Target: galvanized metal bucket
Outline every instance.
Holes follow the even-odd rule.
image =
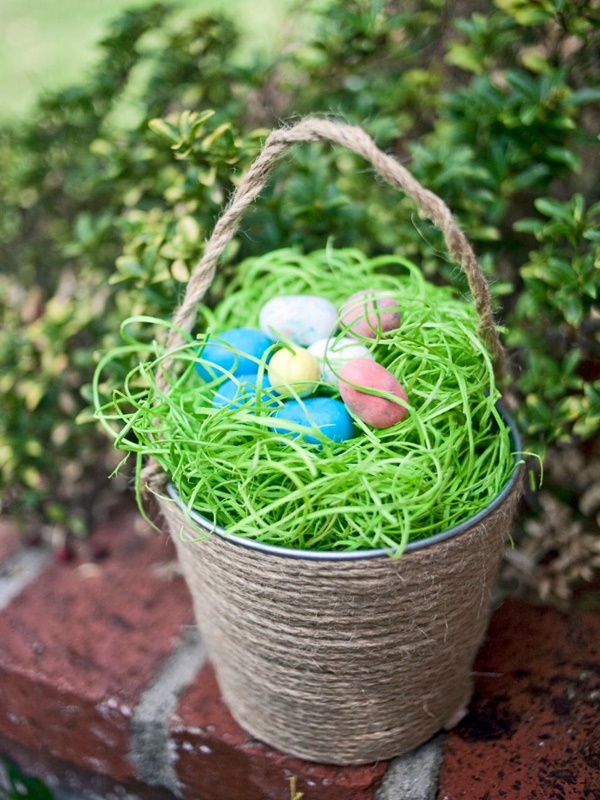
[[[409,545],[398,559],[381,550],[341,553],[308,552],[274,547],[231,535],[184,507],[172,486],[159,500],[193,598],[197,621],[203,635],[225,699],[238,722],[254,736],[293,755],[322,762],[350,765],[389,758],[410,750],[459,718],[471,695],[471,667],[488,622],[490,598],[520,493],[519,439],[511,422],[516,472],[488,508],[458,526]],[[218,260],[236,230],[241,215],[265,186],[271,166],[296,142],[320,140],[342,145],[363,156],[388,183],[405,192],[442,231],[451,257],[465,271],[479,319],[478,334],[492,355],[498,375],[502,373],[504,354],[494,323],[488,287],[469,244],[441,199],[420,185],[400,163],[380,150],[361,128],[310,118],[272,133],[216,225],[202,259],[191,278],[167,342],[167,353],[175,352],[193,328],[197,306],[212,281]],[[146,475],[152,484],[159,470],[151,463]]]
[[[194,603],[196,617],[224,697],[236,721],[252,735],[292,755],[324,763],[360,764],[406,753],[461,717],[472,692],[471,668],[488,623],[490,600],[519,496],[521,472],[518,466],[508,484],[489,506],[469,520],[422,541],[411,543],[397,559],[380,550],[345,553],[302,551],[280,548],[233,536],[183,506],[173,486],[161,503]],[[515,453],[520,447],[513,426]]]

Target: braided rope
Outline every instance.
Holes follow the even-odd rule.
[[[378,174],[390,184],[412,198],[421,211],[442,231],[450,255],[461,267],[466,275],[479,319],[479,335],[493,356],[498,375],[504,374],[505,352],[499,339],[494,322],[489,287],[471,247],[445,203],[434,193],[424,188],[396,159],[380,150],[369,135],[362,128],[324,119],[308,117],[291,127],[275,130],[268,137],[262,151],[250,167],[233,195],[229,204],[217,222],[201,259],[189,280],[185,296],[174,318],[174,327],[167,342],[167,350],[173,349],[183,343],[183,337],[175,328],[190,332],[194,324],[197,306],[201,302],[212,282],[219,258],[235,234],[241,217],[248,206],[255,201],[265,186],[272,168],[291,146],[300,142],[325,141],[341,145],[356,153],[372,164]]]

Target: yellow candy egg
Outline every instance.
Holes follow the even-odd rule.
[[[272,389],[282,394],[290,394],[294,392],[301,397],[308,396],[315,388],[320,378],[320,368],[317,359],[304,348],[294,345],[283,348],[275,353],[271,358],[268,369],[268,375]]]

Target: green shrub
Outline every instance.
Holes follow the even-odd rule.
[[[584,0],[508,0],[476,5],[478,12],[452,20],[452,4],[443,0],[329,0],[312,4],[313,16],[299,16],[297,40],[281,54],[236,55],[236,25],[221,15],[204,16],[175,29],[166,5],[125,13],[115,20],[102,42],[99,64],[85,82],[41,98],[30,119],[0,130],[0,269],[5,275],[0,301],[6,321],[0,334],[1,385],[4,397],[0,431],[0,463],[3,509],[31,524],[44,523],[83,533],[111,495],[105,479],[114,462],[112,448],[89,420],[88,389],[96,354],[117,342],[121,320],[132,314],[170,315],[223,205],[271,127],[303,113],[331,113],[364,126],[381,145],[404,161],[420,180],[447,200],[475,247],[492,282],[500,319],[506,324],[515,370],[514,393],[522,399],[519,415],[527,446],[542,451],[557,441],[582,442],[600,430],[597,188],[591,177],[598,144],[599,24]],[[228,278],[234,260],[289,244],[310,250],[331,239],[337,246],[358,246],[370,254],[392,250],[420,260],[431,278],[462,281],[444,254],[439,233],[416,215],[412,203],[380,186],[354,155],[315,144],[305,146],[278,167],[270,185],[228,250],[215,290]]]
[[[524,287],[517,299],[512,319],[514,323],[509,339],[510,344],[521,349],[522,374],[518,385],[524,397],[522,408],[523,423],[529,434],[545,442],[568,441],[573,437],[582,440],[590,439],[600,431],[600,320],[598,303],[600,292],[600,202],[586,209],[584,197],[578,193],[566,202],[546,197],[535,200],[535,208],[544,218],[522,219],[515,223],[516,230],[533,234],[539,244],[520,271]]]

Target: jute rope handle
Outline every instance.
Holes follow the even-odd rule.
[[[465,272],[479,319],[478,334],[491,353],[498,375],[503,375],[506,359],[504,349],[496,330],[488,285],[469,242],[458,226],[446,204],[434,193],[424,188],[396,159],[380,150],[369,135],[362,128],[324,119],[308,117],[291,127],[278,129],[268,136],[262,151],[250,167],[231,199],[230,203],[217,222],[201,259],[188,282],[185,297],[174,318],[174,326],[190,333],[194,324],[198,305],[211,285],[219,258],[237,231],[239,221],[244,211],[258,196],[265,186],[272,167],[292,145],[302,142],[326,141],[344,146],[369,161],[384,180],[413,199],[419,208],[443,233],[447,248],[452,258]],[[167,341],[167,350],[174,349],[185,341],[175,328]]]
[[[449,254],[465,273],[478,317],[478,334],[492,356],[497,377],[502,378],[505,372],[506,354],[498,335],[494,321],[489,287],[473,251],[446,204],[434,193],[424,187],[393,157],[380,150],[372,139],[362,128],[322,118],[308,117],[292,126],[276,129],[269,135],[261,152],[249,168],[217,223],[207,243],[204,254],[190,277],[183,301],[176,313],[167,340],[163,375],[157,375],[158,388],[163,392],[167,387],[165,374],[169,365],[168,354],[186,341],[183,332],[190,333],[195,322],[198,304],[202,301],[213,280],[219,258],[237,231],[240,218],[248,206],[255,201],[267,183],[270,171],[279,159],[296,143],[324,141],[343,146],[364,158],[388,184],[400,190],[413,199],[419,209],[442,231]],[[145,475],[148,479],[155,478],[155,471],[150,465]]]

